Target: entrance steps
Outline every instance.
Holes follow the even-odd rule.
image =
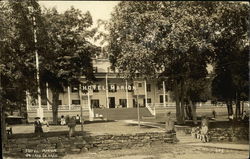
[[[138,112],[137,108],[104,108],[102,109],[98,108],[94,108],[94,118],[101,118],[109,120],[120,120],[137,119],[138,117]],[[140,119],[141,118],[150,118],[154,117],[149,111],[147,108],[139,108]]]

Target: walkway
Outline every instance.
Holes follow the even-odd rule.
[[[210,143],[212,142],[204,143],[199,140],[194,138],[190,136],[192,135],[186,134],[185,135],[184,131],[177,131],[176,135],[178,140],[179,140],[178,144],[194,146],[201,147],[211,148],[222,149],[230,150],[245,151],[249,151],[250,149],[249,145],[247,144],[243,144],[219,143]],[[164,124],[155,123],[149,122],[140,122],[141,125],[154,127],[159,129],[164,130]],[[134,124],[139,122],[136,121],[128,120],[126,122],[134,123]]]
[[[196,139],[192,137],[189,135],[184,134],[182,133],[178,133],[177,131],[177,137],[179,141],[179,144],[182,144],[194,146],[198,146],[210,148],[224,149],[231,150],[245,151],[249,151],[249,145],[247,144],[239,144],[223,143],[210,143],[212,142],[204,143],[202,142],[198,139]]]

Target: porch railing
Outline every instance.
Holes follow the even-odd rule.
[[[79,105],[71,105],[69,108],[69,105],[59,105],[58,108],[58,110],[71,110],[75,111],[76,110],[80,110],[81,106]],[[28,107],[28,111],[33,111],[37,109],[38,107],[38,105],[31,105]],[[42,107],[44,110],[50,110],[50,111],[52,110],[52,106],[50,105],[49,104],[49,109],[48,109],[47,105],[42,105]],[[83,110],[88,110],[88,109],[87,107],[83,107]]]

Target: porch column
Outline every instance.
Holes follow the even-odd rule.
[[[106,89],[105,87],[106,91],[106,108],[109,108],[109,104],[108,91],[108,74],[106,74]]]
[[[166,107],[166,99],[165,94],[166,96],[165,89],[165,81],[163,81],[163,99],[164,107]]]
[[[128,84],[126,79],[126,90],[125,88],[126,92],[126,99],[127,103],[126,101],[127,107],[128,109],[129,107],[129,103],[128,90]]]
[[[79,84],[79,91],[78,89],[79,94],[80,106],[82,106],[82,97],[81,84]]]
[[[89,88],[87,94],[88,100],[87,98],[88,102],[87,100],[89,112],[89,120],[92,121],[93,121],[94,114],[92,109],[91,106],[90,97],[89,90],[90,92]]]
[[[49,101],[49,92],[48,83],[46,81],[46,90],[47,104],[47,110],[49,110],[49,106],[50,106],[48,99]]]
[[[68,100],[69,110],[71,110],[71,98],[70,93],[71,95],[70,86],[68,86],[67,89],[68,96]]]
[[[145,84],[144,86],[145,90],[144,88],[145,94],[145,105],[147,108],[147,83],[145,79],[144,84]]]

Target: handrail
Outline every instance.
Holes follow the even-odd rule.
[[[148,103],[147,102],[146,107],[154,117],[156,114],[155,110],[155,106],[153,105],[150,104],[152,103]],[[153,108],[154,109],[151,108],[152,106]]]

